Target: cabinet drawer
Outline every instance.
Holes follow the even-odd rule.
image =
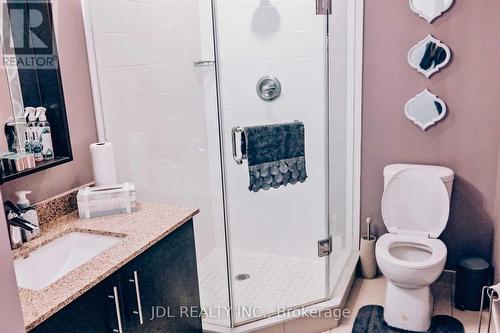
[[[121,309],[120,289],[118,275],[113,274],[90,290],[65,307],[29,332],[34,333],[109,333],[118,328],[118,324],[119,318],[116,303]],[[114,298],[116,293],[119,299]]]
[[[201,324],[200,305],[193,224],[191,220],[164,239],[125,266],[120,272],[120,278],[124,299],[124,320],[128,328],[133,328],[131,332],[201,332]],[[142,311],[143,323],[140,324],[139,315]],[[140,302],[142,309],[137,308]]]

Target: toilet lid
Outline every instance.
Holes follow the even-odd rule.
[[[449,198],[447,189],[441,179],[435,175],[425,170],[411,168],[398,172],[389,182],[384,192],[382,200],[382,213],[385,225],[391,233],[396,233],[400,230],[423,233],[427,234],[432,238],[437,238],[442,233],[446,226],[449,215]]]

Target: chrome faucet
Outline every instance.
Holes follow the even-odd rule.
[[[7,223],[9,228],[9,232],[11,247],[13,249],[19,248],[23,243],[23,233],[36,231],[39,228],[26,220],[21,217],[23,212],[24,211],[11,202],[7,201],[4,205]]]

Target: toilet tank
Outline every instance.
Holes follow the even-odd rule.
[[[452,191],[454,178],[454,171],[446,167],[440,166],[427,165],[409,164],[393,164],[385,167],[384,170],[384,188],[385,188],[394,175],[403,170],[410,168],[416,168],[425,170],[431,172],[440,178],[443,182],[448,192],[450,199]]]

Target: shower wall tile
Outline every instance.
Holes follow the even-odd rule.
[[[118,67],[114,68],[99,68],[99,74],[101,81],[101,95],[103,102],[107,102],[147,95],[151,95],[194,88],[200,86],[199,80],[193,68],[193,62],[189,63],[156,65]]]
[[[94,32],[123,33],[134,33],[134,22],[133,18],[135,15],[135,9],[134,2],[127,0],[89,0],[90,4],[92,23],[92,29]]]
[[[135,98],[130,98],[104,103],[105,112],[104,116],[107,127],[107,134],[113,135],[143,127],[149,124],[168,121],[172,119],[179,118],[188,114],[203,116],[204,106],[204,100],[199,96],[203,93],[200,88],[189,89],[191,90],[174,91],[153,95],[140,96]],[[144,110],[145,113],[138,116],[138,110]]]
[[[227,0],[225,1],[218,1],[218,10],[220,17],[225,18],[219,25],[220,32],[224,34],[237,32],[243,34],[251,34],[255,35],[259,38],[264,38],[272,32],[291,32],[314,31],[322,31],[325,23],[316,16],[314,3],[308,0],[294,1],[266,1],[257,1],[253,0],[247,1],[241,1]],[[266,37],[271,39],[271,35]]]
[[[293,109],[303,110],[318,109],[323,109],[325,105],[325,101],[324,84],[289,85],[282,81],[282,96],[271,104],[267,104],[259,98],[255,90],[255,84],[249,85],[245,85],[223,86],[222,91],[224,98],[225,107],[233,109],[258,109],[261,111],[265,110],[268,112]],[[260,72],[263,77],[266,72]]]
[[[324,53],[324,42],[323,35],[318,31],[276,33],[272,38],[260,38],[258,35],[250,33],[246,35],[240,34],[227,33],[223,42],[221,40],[221,46],[224,50],[221,55],[221,60],[251,59],[289,58],[321,57]]]
[[[211,135],[216,140],[218,135],[213,131],[216,111],[215,106],[205,105],[204,73],[194,67],[193,62],[202,60],[200,16],[199,0],[90,0],[90,11],[102,106],[107,139],[113,142],[119,180],[135,182],[139,200],[151,202],[166,202],[179,205],[198,207],[202,212],[195,221],[197,252],[201,259],[216,246],[221,246],[223,241],[222,196],[220,192],[220,161],[209,157],[219,155],[218,146],[210,145],[207,131],[212,130]]]
[[[199,40],[193,37],[138,34],[120,34],[98,33],[94,38],[96,48],[100,50],[97,55],[97,60],[100,67],[112,67],[139,66],[163,64],[184,63],[191,62],[193,55],[199,51]]]
[[[324,76],[317,74],[323,72],[325,65],[322,57],[308,57],[310,58],[252,59],[247,59],[227,60],[223,61],[221,67],[225,74],[222,80],[224,86],[241,85],[255,85],[259,78],[262,72],[271,73],[279,78],[283,82],[287,84],[324,84]]]
[[[170,1],[159,1],[155,2],[145,1],[121,0],[90,0],[93,31],[97,33],[144,34],[183,36],[199,36],[199,28],[197,13],[198,1],[194,0]]]

